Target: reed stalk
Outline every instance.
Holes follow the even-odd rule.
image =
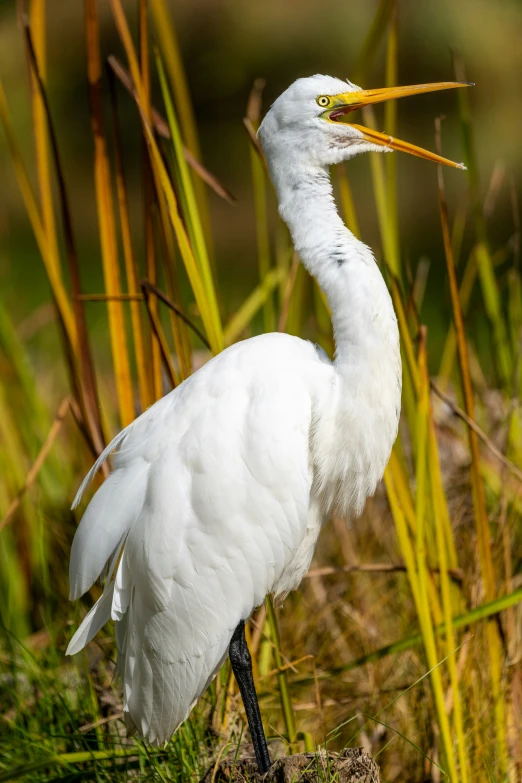
[[[87,68],[91,113],[91,121],[94,143],[94,172],[103,269],[106,289],[109,294],[121,294],[120,276],[114,217],[110,167],[104,129],[101,88],[102,72],[99,37],[99,24],[96,0],[85,0],[85,20],[87,55]],[[120,422],[124,427],[133,421],[135,414],[123,306],[118,300],[111,300],[107,304],[111,345],[119,407]]]
[[[296,740],[296,734],[294,714],[288,686],[286,670],[283,665],[278,626],[271,597],[267,596],[265,603],[268,623],[270,630],[270,636],[273,647],[274,660],[276,669],[282,710],[285,724],[288,743],[288,750],[291,752]]]
[[[474,419],[475,404],[470,374],[468,352],[455,267],[453,259],[442,169],[438,167],[439,202],[446,263],[449,281],[454,323],[456,331],[460,370],[466,414],[470,419]],[[493,601],[496,596],[495,576],[490,542],[491,537],[486,507],[484,487],[481,474],[480,459],[477,433],[468,427],[468,437],[471,456],[470,474],[477,540],[486,600]],[[499,758],[499,768],[504,775],[507,770],[507,752],[505,734],[505,717],[504,702],[501,689],[501,644],[497,624],[490,622],[487,627],[492,694],[494,702],[494,718]],[[438,147],[440,150],[440,122],[437,128]]]

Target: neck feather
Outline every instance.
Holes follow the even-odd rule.
[[[388,291],[370,249],[347,229],[337,211],[328,171],[320,167],[287,171],[284,181],[276,182],[281,216],[288,226],[296,249],[303,264],[316,279],[326,295],[331,309],[336,347],[336,364],[339,370],[375,360],[385,362],[396,373],[400,363],[399,342],[396,318]]]
[[[312,447],[314,470],[314,495],[319,498],[326,515],[334,513],[344,516],[360,513],[367,497],[373,493],[384,471],[398,428],[401,393],[401,364],[397,323],[390,296],[371,251],[345,227],[336,209],[328,172],[324,169],[292,165],[292,156],[287,156],[271,167],[282,217],[288,225],[300,259],[325,292],[331,309],[336,347],[335,357],[336,381],[333,385],[326,412],[320,405],[316,411]]]

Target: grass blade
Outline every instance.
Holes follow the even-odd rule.
[[[24,776],[37,771],[58,766],[69,766],[91,761],[113,760],[119,758],[134,756],[138,755],[138,751],[134,748],[128,749],[119,749],[103,750],[81,751],[72,753],[52,754],[40,761],[32,763],[19,765],[11,768],[8,772],[0,774],[0,783],[4,783],[7,781],[17,780],[20,776]]]
[[[467,347],[455,268],[453,259],[449,227],[448,212],[441,166],[438,164],[439,203],[446,261],[457,340],[461,378],[463,390],[465,411],[468,417],[473,420],[475,407],[469,367],[468,351]],[[494,570],[490,543],[491,537],[486,508],[484,488],[481,473],[477,433],[468,427],[468,435],[471,454],[471,480],[478,546],[483,580],[486,597],[490,601],[494,600],[496,591]],[[505,734],[505,715],[503,698],[501,692],[501,641],[496,623],[488,623],[487,633],[488,639],[491,679],[494,703],[495,719],[500,768],[504,775],[507,770],[507,752]],[[437,147],[440,151],[440,119],[436,124]]]
[[[392,476],[388,468],[385,474],[385,481],[389,501],[395,523],[401,549],[407,570],[421,631],[422,639],[430,672],[430,677],[437,716],[447,763],[451,779],[456,781],[457,777],[449,723],[445,708],[441,672],[437,665],[438,657],[428,598],[428,580],[425,545],[425,509],[427,450],[427,418],[429,402],[429,386],[427,382],[425,333],[421,330],[421,342],[419,352],[419,384],[416,503],[416,545],[414,554],[409,537],[403,513],[399,507]]]
[[[465,155],[477,241],[475,252],[478,272],[481,285],[485,308],[492,325],[499,375],[504,384],[509,383],[512,377],[512,360],[505,322],[502,312],[500,294],[494,272],[489,246],[479,186],[478,171],[471,120],[470,97],[467,90],[459,90],[458,98],[460,109],[461,126]],[[465,82],[466,76],[463,63],[456,58],[454,65],[457,79]]]
[[[316,675],[321,679],[330,678],[348,672],[365,665],[377,662],[393,654],[397,654],[411,649],[423,643],[423,633],[416,633],[379,648],[370,653],[353,660],[339,667],[333,667]],[[508,609],[522,602],[522,587],[492,602],[485,603],[466,613],[453,618],[452,623],[454,631],[470,627],[477,623],[497,616]],[[313,682],[313,677],[308,676],[293,679],[292,685],[304,684]],[[447,627],[444,622],[434,628],[436,635],[441,636],[447,634]]]
[[[390,238],[393,259],[400,259],[398,210],[397,195],[397,155],[390,154],[385,156],[387,209]],[[398,13],[397,2],[395,2],[392,9],[387,41],[386,60],[386,72],[385,81],[387,87],[397,86],[398,80]],[[395,99],[385,103],[385,115],[384,126],[388,135],[397,137],[397,125],[398,103]]]
[[[155,294],[169,309],[175,313],[178,318],[192,330],[206,347],[210,350],[210,345],[207,339],[198,328],[183,312],[179,307],[166,296],[163,292],[148,281],[141,281],[141,288],[146,288]]]
[[[396,238],[396,229],[393,223],[393,214],[388,212],[388,206],[389,200],[385,172],[385,164],[382,153],[369,153],[370,165],[374,194],[384,258],[385,262],[395,277],[401,280],[401,269]],[[370,105],[363,109],[364,123],[367,127],[376,128],[375,113]]]
[[[70,401],[68,397],[63,400],[58,409],[48,434],[43,444],[16,497],[12,502],[3,518],[0,521],[0,534],[5,526],[10,522],[20,505],[22,498],[34,482],[61,429],[63,421],[70,407]]]
[[[174,148],[174,153],[181,182],[181,191],[185,200],[186,208],[185,218],[192,240],[195,256],[198,263],[212,317],[218,330],[218,336],[222,341],[221,328],[221,323],[210,263],[200,216],[193,186],[184,153],[182,141],[162,62],[156,49],[156,62],[172,140]]]
[[[91,122],[94,141],[94,167],[96,196],[105,286],[108,294],[119,294],[121,290],[117,248],[116,242],[109,162],[104,131],[101,88],[102,73],[100,53],[99,28],[96,0],[85,0],[85,24],[87,48],[87,66],[91,112]],[[121,424],[126,427],[135,417],[132,384],[127,346],[123,304],[116,300],[107,303],[111,344]]]
[[[166,63],[166,67],[174,93],[182,131],[186,144],[190,152],[198,161],[201,157],[195,120],[190,96],[185,75],[178,42],[167,5],[164,0],[150,0],[150,6],[157,36]]]
[[[117,100],[113,72],[108,68],[108,78],[110,91],[115,157],[115,170],[121,232],[128,290],[131,295],[139,295],[139,281],[138,270],[133,250],[130,226],[127,192],[125,182],[117,108]],[[152,390],[149,383],[150,373],[145,348],[141,319],[140,302],[135,299],[130,302],[131,317],[141,408],[142,412],[153,403]]]
[[[182,312],[181,298],[175,247],[164,193],[157,183],[156,189],[159,211],[159,228],[165,274],[165,283],[170,300],[176,303],[174,307],[170,307],[171,324],[175,349],[178,359],[182,379],[188,378],[192,371],[192,354],[189,336],[186,327],[186,320],[178,315]]]
[[[118,30],[128,58],[130,70],[135,86],[135,98],[141,115],[142,125],[149,149],[153,166],[166,198],[170,217],[189,279],[212,349],[216,353],[222,349],[223,341],[220,323],[213,318],[211,307],[208,301],[202,279],[196,262],[184,227],[179,214],[175,194],[152,131],[142,108],[142,93],[141,78],[135,51],[120,0],[111,0],[111,5]]]
[[[381,40],[384,35],[394,8],[396,0],[380,0],[378,7],[369,30],[363,43],[355,64],[354,71],[354,77],[357,84],[360,84],[368,75],[376,55]]]
[[[33,82],[39,92],[50,140],[58,182],[60,201],[70,275],[73,292],[73,310],[78,341],[80,376],[78,380],[81,402],[93,441],[98,450],[102,450],[104,441],[101,422],[94,370],[87,332],[83,303],[80,298],[81,290],[79,267],[68,196],[55,132],[45,89],[40,76],[30,30],[25,16],[22,21],[32,72]],[[77,370],[74,362],[73,369]]]
[[[10,116],[3,85],[0,79],[0,117],[7,140],[13,165],[29,220],[44,263],[57,308],[68,340],[76,353],[78,342],[71,306],[61,277],[58,273],[59,262],[53,255],[53,249],[49,244],[47,236],[25,166],[19,149]]]
[[[457,648],[453,626],[452,591],[448,573],[447,547],[448,543],[448,527],[451,543],[454,548],[443,486],[441,481],[433,420],[430,409],[429,414],[429,449],[428,458],[431,480],[431,489],[438,560],[440,571],[440,580],[446,632],[446,645],[449,674],[453,694],[454,712],[454,722],[459,762],[460,782],[467,783],[468,778],[468,762],[464,732],[463,711],[455,657],[452,653]]]
[[[342,164],[336,167],[338,181],[341,206],[343,217],[348,228],[356,237],[360,239],[361,235],[356,213],[355,206],[345,166]]]
[[[156,200],[155,185],[152,164],[145,139],[142,139],[142,168],[143,188],[142,198],[144,226],[145,260],[146,275],[151,284],[157,284],[158,280],[159,266],[156,255],[156,240],[154,224],[154,209]],[[139,0],[138,13],[139,57],[140,76],[142,89],[142,109],[146,120],[149,125],[152,118],[148,30],[148,5],[147,0]],[[158,327],[158,304],[155,298],[147,304],[147,311],[153,327],[150,334],[151,338],[152,384],[153,399],[157,401],[163,394],[162,376],[162,356],[164,349],[160,342]]]
[[[427,760],[431,764],[439,770],[445,775],[447,775],[444,769],[431,758],[416,744],[404,734],[399,731],[388,724],[369,714],[365,713],[360,713],[369,720],[367,722],[374,722],[384,727],[393,732],[409,744]]]
[[[281,653],[279,634],[277,621],[271,597],[267,596],[265,602],[268,624],[270,628],[270,634],[273,644],[275,667],[278,671],[277,677],[279,686],[281,705],[285,722],[289,748],[291,750],[296,740],[296,733],[293,709],[289,692],[286,671],[284,667],[283,660]]]
[[[188,164],[192,169],[208,187],[214,191],[218,196],[232,205],[236,204],[236,199],[217,177],[204,166],[193,154],[186,146],[183,147],[184,156]],[[133,96],[134,89],[131,78],[128,72],[114,55],[110,55],[107,59],[107,61],[113,71],[127,91]],[[168,124],[158,111],[152,105],[151,110],[151,117],[153,126],[158,135],[165,139],[170,140],[171,136]]]
[[[267,206],[266,171],[261,160],[253,147],[249,145],[255,216],[258,256],[258,263],[260,279],[265,280],[270,271],[270,245]],[[257,78],[253,84],[247,105],[246,118],[255,131],[260,125],[262,93],[266,81]],[[263,306],[264,324],[264,332],[270,332],[275,330],[275,315],[273,298],[271,294],[267,296]]]
[[[171,388],[175,388],[179,384],[180,380],[170,358],[170,352],[162,326],[157,313],[157,307],[152,308],[149,295],[149,287],[145,282],[142,287],[148,314],[161,351],[162,359],[169,379],[171,384]]]
[[[174,96],[176,106],[180,119],[181,133],[189,152],[197,161],[201,161],[201,156],[196,125],[186,78],[176,34],[171,19],[166,0],[151,0],[150,5],[156,33],[166,66]],[[199,178],[195,177],[194,182],[195,193],[209,256],[213,257],[213,249],[211,243],[212,237],[206,192]]]
[[[269,271],[261,282],[247,298],[233,316],[225,327],[224,334],[225,345],[230,345],[237,340],[250,323],[260,308],[264,305],[275,289],[286,276],[286,271],[280,268],[276,268]]]
[[[57,277],[61,277],[61,271],[53,203],[52,191],[51,168],[49,157],[49,143],[47,126],[46,113],[40,89],[33,68],[31,68],[31,85],[35,149],[41,207],[42,222],[51,252],[51,262],[59,264],[54,271]],[[30,25],[34,48],[34,58],[41,80],[41,84],[45,87],[47,74],[46,59],[45,10],[45,0],[31,0],[30,7]]]

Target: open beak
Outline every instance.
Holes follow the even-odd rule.
[[[424,93],[467,86],[472,86],[472,83],[448,82],[440,82],[402,87],[394,87],[343,93],[331,97],[331,103],[322,115],[326,119],[332,122],[346,122],[346,115],[365,106],[390,100]],[[422,158],[460,169],[465,169],[464,164],[451,161],[434,153],[412,144],[392,137],[387,134],[353,123],[348,123],[354,128],[360,131],[364,140],[382,146],[395,150],[403,151]]]

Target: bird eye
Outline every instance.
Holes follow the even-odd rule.
[[[328,106],[330,102],[330,98],[327,96],[322,95],[317,98],[317,102],[319,106],[323,107],[323,108]]]

